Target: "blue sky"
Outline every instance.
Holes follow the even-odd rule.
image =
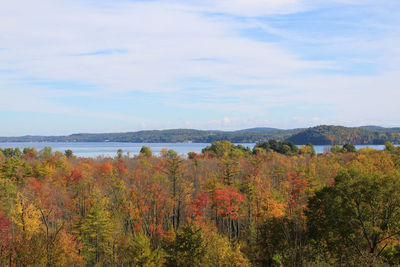
[[[400,126],[400,84],[400,0],[371,1],[367,0],[201,0],[154,0],[150,1],[108,0],[17,0],[4,2],[0,11],[0,118],[2,122],[0,136],[24,135],[28,134],[57,135],[81,132],[120,132],[147,129],[185,128],[230,130],[257,127],[295,128],[326,124],[337,124],[349,126],[369,125]]]

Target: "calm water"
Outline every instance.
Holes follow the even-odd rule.
[[[47,146],[53,147],[53,151],[58,151],[63,152],[68,149],[71,149],[75,155],[82,157],[88,157],[106,156],[115,157],[118,149],[122,149],[125,155],[128,151],[131,155],[137,155],[143,145],[150,147],[155,155],[159,154],[163,148],[173,149],[179,154],[186,154],[189,152],[201,153],[201,149],[211,144],[205,143],[130,143],[108,142],[10,142],[8,143],[0,143],[0,148],[20,148],[21,150],[26,147],[34,147],[38,150],[40,150]],[[367,146],[363,145],[358,145],[357,149],[368,147],[380,150],[384,149],[384,145],[371,145]],[[328,149],[328,146],[314,146],[316,153],[322,153]],[[244,147],[248,146],[252,149],[256,143],[243,143]]]

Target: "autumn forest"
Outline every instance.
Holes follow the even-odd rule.
[[[400,149],[387,142],[383,151],[367,148],[356,150],[353,145],[335,146],[328,153],[316,154],[311,143],[299,148],[288,141],[272,141],[258,144],[251,149],[225,141],[216,141],[198,154],[178,155],[175,151],[164,149],[160,155],[153,155],[150,148],[143,147],[140,154],[132,157],[119,150],[115,157],[82,158],[74,155],[73,151],[54,152],[48,147],[40,151],[33,148],[0,150],[0,266],[278,266],[400,266]]]

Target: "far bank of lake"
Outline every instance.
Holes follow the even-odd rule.
[[[7,142],[3,143],[0,143],[0,148],[20,148],[21,150],[26,147],[35,147],[38,151],[46,147],[52,147],[53,151],[59,151],[64,153],[67,149],[72,150],[74,154],[80,157],[96,157],[100,156],[109,157],[115,157],[118,149],[122,149],[125,155],[128,153],[132,156],[138,154],[142,146],[147,146],[151,148],[154,154],[159,155],[162,149],[165,148],[174,150],[179,154],[186,154],[189,152],[193,152],[200,153],[202,149],[211,144],[208,143],[136,143],[114,142]],[[384,149],[384,145],[356,145],[357,149],[368,147],[379,150]],[[314,146],[316,153],[322,153],[329,150],[329,146]],[[242,143],[243,146],[253,148],[256,143]]]

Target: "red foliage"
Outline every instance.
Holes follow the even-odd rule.
[[[9,242],[11,237],[9,231],[10,224],[11,224],[9,220],[2,214],[1,209],[0,212],[0,243],[4,245]],[[1,244],[0,247],[1,249]],[[0,203],[1,205],[1,201]]]
[[[101,175],[109,176],[111,175],[113,170],[113,166],[112,163],[108,162],[103,163],[99,168],[99,171]]]
[[[192,200],[190,206],[190,212],[196,217],[200,217],[206,214],[208,205],[209,205],[210,200],[210,196],[206,193],[198,193],[195,198],[195,199]]]
[[[238,192],[236,188],[232,186],[231,186],[220,189],[216,189],[215,192],[215,202],[214,204],[216,208],[219,215],[228,216],[232,219],[237,219],[239,215],[239,204],[245,199],[245,195],[242,194]]]
[[[116,163],[116,167],[119,173],[122,174],[126,174],[128,172],[128,168],[125,164],[124,160],[122,159],[118,159],[118,162]]]
[[[293,172],[291,173],[290,173],[287,180],[289,192],[289,208],[293,208],[298,206],[300,198],[302,197],[304,192],[307,188],[308,186],[308,182],[305,177],[303,177],[301,173]]]

